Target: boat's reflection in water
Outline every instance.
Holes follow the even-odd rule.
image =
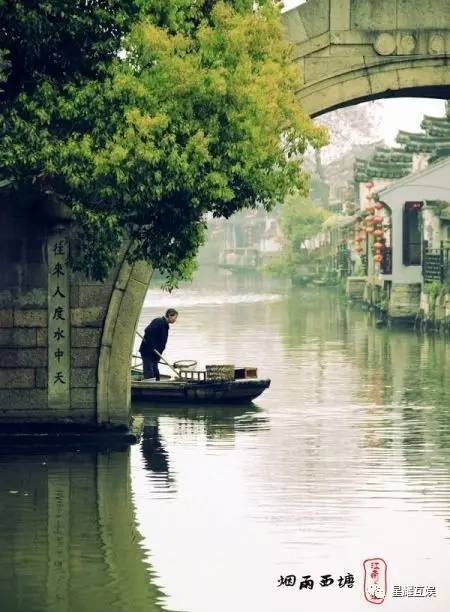
[[[243,431],[261,430],[269,426],[269,418],[260,408],[253,403],[241,404],[227,404],[213,405],[205,403],[193,405],[189,403],[161,404],[146,402],[140,402],[134,406],[134,412],[144,417],[144,427],[141,445],[142,454],[144,458],[144,467],[150,472],[160,477],[165,473],[169,479],[169,472],[170,458],[160,434],[160,423],[169,420],[176,422],[177,433],[183,437],[198,433],[201,428],[207,440],[220,440],[225,444],[233,445],[236,432]]]
[[[260,431],[269,424],[269,416],[252,402],[241,404],[230,403],[213,405],[208,403],[200,404],[183,403],[165,404],[150,402],[140,402],[134,405],[134,413],[144,417],[144,428],[143,443],[148,449],[152,444],[155,449],[160,447],[161,442],[158,431],[159,422],[164,418],[175,419],[180,430],[184,429],[188,434],[189,430],[196,431],[202,426],[207,439],[217,438],[232,439],[237,431],[251,431],[252,429]]]

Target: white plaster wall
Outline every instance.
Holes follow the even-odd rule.
[[[421,153],[414,153],[413,155],[412,166],[412,173],[416,173],[425,170],[428,164],[428,158],[430,157]]]
[[[423,239],[429,241],[429,247],[435,249],[440,247],[441,235],[441,226],[439,218],[436,216],[432,210],[425,207],[422,212],[423,224]]]
[[[260,243],[260,249],[262,253],[276,253],[280,251],[281,251],[281,245],[279,241],[275,238],[263,238]]]
[[[392,275],[387,275],[383,278],[399,283],[420,283],[422,279],[421,266],[404,266],[402,262],[403,258],[403,230],[402,226],[403,220],[402,215],[405,202],[435,200],[450,200],[450,159],[435,166],[431,166],[423,172],[406,178],[379,192],[380,199],[388,204],[392,211],[392,242],[393,256]]]

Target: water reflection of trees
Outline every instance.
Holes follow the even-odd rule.
[[[357,375],[356,384],[350,384],[349,389],[355,401],[382,406],[388,411],[392,410],[392,405],[418,405],[425,404],[443,408],[450,404],[450,381],[447,374],[450,361],[450,343],[434,336],[420,336],[410,330],[377,328],[376,317],[346,305],[337,297],[336,292],[325,291],[316,292],[300,292],[297,296],[293,295],[287,304],[286,316],[280,317],[284,345],[290,348],[297,348],[306,342],[318,358],[326,362],[332,344],[332,351],[338,354],[343,361],[352,365]]]
[[[0,587],[1,609],[10,612],[40,611],[55,612],[126,612],[133,610],[145,612],[163,610],[158,602],[162,594],[153,583],[141,544],[141,537],[136,528],[129,473],[129,450],[119,452],[105,451],[14,454],[0,457],[0,506],[2,510],[2,520],[0,524]]]
[[[325,407],[330,396],[328,387],[336,381],[329,375],[332,362],[340,369],[345,380],[346,399],[340,389],[334,389],[336,400],[336,418],[345,418],[346,405],[349,410],[349,423],[370,458],[371,468],[381,475],[388,465],[400,467],[404,460],[408,482],[415,489],[418,485],[427,489],[431,478],[442,493],[437,504],[447,512],[449,503],[448,486],[450,467],[450,382],[449,378],[450,342],[440,337],[419,335],[410,330],[378,328],[376,316],[348,306],[340,300],[335,292],[324,290],[307,290],[292,294],[286,306],[285,316],[280,316],[280,329],[287,355],[293,367],[297,364],[300,372],[306,372],[311,385],[320,389],[314,393],[317,405]],[[348,439],[352,438],[351,432],[330,423],[330,431]],[[327,436],[316,425],[317,445],[322,449]],[[356,405],[360,413],[357,417],[352,410]],[[358,468],[355,472],[355,486],[358,478]],[[308,367],[307,358],[316,368]],[[354,447],[355,457],[359,452]],[[312,475],[315,468],[310,465]]]
[[[281,325],[281,332],[285,345],[289,348],[296,348],[305,342],[311,342],[311,338],[323,345],[331,341],[341,341],[346,338],[349,326],[349,312],[337,291],[321,288],[315,289],[292,289],[289,294],[289,299],[281,307],[285,310],[279,318]]]

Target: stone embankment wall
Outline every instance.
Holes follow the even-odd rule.
[[[446,285],[438,283],[430,283],[424,287],[421,295],[420,306],[420,310],[418,318],[418,322],[422,330],[427,331],[433,331],[446,333],[450,333],[450,287]]]
[[[407,284],[394,283],[390,286],[377,279],[369,279],[365,277],[348,277],[346,285],[346,295],[349,301],[363,304],[378,311],[388,324],[401,325],[433,332],[450,333],[450,286],[441,283]]]
[[[414,324],[418,315],[420,304],[421,288],[421,284],[403,284],[393,283],[388,300],[387,312],[389,320],[394,323],[403,324]]]

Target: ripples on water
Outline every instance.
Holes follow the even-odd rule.
[[[281,285],[248,277],[238,278],[218,276],[169,295],[150,290],[138,329],[172,305],[181,310],[178,322],[172,327],[166,353],[170,360],[196,358],[201,366],[208,362],[258,366],[260,376],[272,378],[272,386],[251,406],[136,405],[145,418],[145,436],[142,444],[131,449],[131,481],[128,472],[128,453],[67,455],[50,458],[4,457],[0,464],[3,485],[0,498],[3,515],[1,538],[3,549],[0,590],[10,610],[160,610],[190,612],[326,612],[362,612],[371,607],[362,597],[363,561],[369,557],[383,556],[388,565],[388,595],[382,610],[450,610],[450,588],[448,584],[450,497],[450,425],[449,342],[408,332],[376,328],[369,315],[346,306],[333,291],[322,289],[293,290]],[[392,598],[393,585],[436,586],[437,598]],[[316,582],[312,591],[277,586],[280,574],[312,575]],[[326,573],[336,577],[354,573],[355,588],[319,587],[320,576]],[[63,521],[64,508],[70,508],[70,521]]]

